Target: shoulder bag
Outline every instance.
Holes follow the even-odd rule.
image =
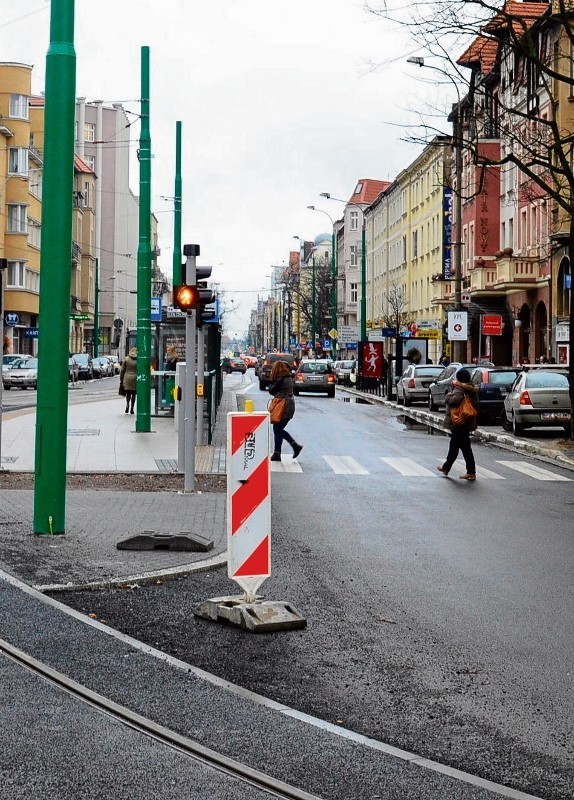
[[[277,424],[281,422],[284,414],[286,402],[285,398],[273,397],[268,404],[268,410],[270,414],[270,420],[272,424]]]
[[[467,394],[465,393],[462,401],[458,406],[450,408],[450,415],[452,424],[457,427],[462,426],[477,419],[478,412]]]

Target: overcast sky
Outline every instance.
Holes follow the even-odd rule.
[[[243,335],[258,293],[264,297],[271,266],[288,261],[289,251],[298,247],[294,235],[309,239],[332,228],[327,216],[306,209],[312,203],[337,219],[344,206],[318,197],[322,191],[347,200],[359,178],[391,180],[416,157],[421,147],[404,142],[404,125],[414,121],[408,111],[425,92],[404,59],[411,53],[399,33],[365,11],[361,0],[212,0],[206,4],[184,0],[75,0],[76,95],[89,99],[123,103],[128,110],[139,111],[141,46],[149,45],[151,70],[152,207],[160,223],[161,267],[171,275],[173,227],[172,203],[161,198],[174,195],[175,122],[183,121],[183,242],[201,244],[200,264],[213,264],[212,278],[233,296],[235,311],[227,317],[228,333]],[[0,0],[0,60],[34,64],[33,92],[43,92],[49,33],[49,0]],[[131,179],[133,190],[138,191],[138,173],[133,169]],[[134,126],[134,150],[140,131]]]

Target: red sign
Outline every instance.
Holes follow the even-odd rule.
[[[502,335],[503,320],[501,315],[482,315],[482,334],[485,335],[496,335],[494,336]]]
[[[362,343],[362,368],[361,373],[363,377],[381,379],[383,375],[383,342],[369,342],[367,343]]]

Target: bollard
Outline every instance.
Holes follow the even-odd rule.
[[[246,399],[245,402],[244,407],[244,411],[247,413],[252,413],[254,410],[254,404],[253,400],[249,399]]]

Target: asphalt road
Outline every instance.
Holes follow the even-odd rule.
[[[299,470],[272,473],[273,574],[262,588],[266,598],[291,601],[309,621],[306,631],[255,636],[195,618],[191,611],[200,600],[238,592],[221,570],[147,588],[79,593],[64,598],[74,607],[107,620],[110,625],[197,666],[288,705],[388,743],[549,800],[571,800],[574,781],[573,603],[571,573],[574,550],[573,472],[489,446],[475,446],[479,478],[474,485],[458,480],[456,466],[448,480],[435,472],[447,449],[447,438],[417,427],[407,429],[392,409],[344,401],[339,392],[335,398],[300,396],[290,430],[304,445]],[[228,379],[263,409],[268,397],[238,375]]]

